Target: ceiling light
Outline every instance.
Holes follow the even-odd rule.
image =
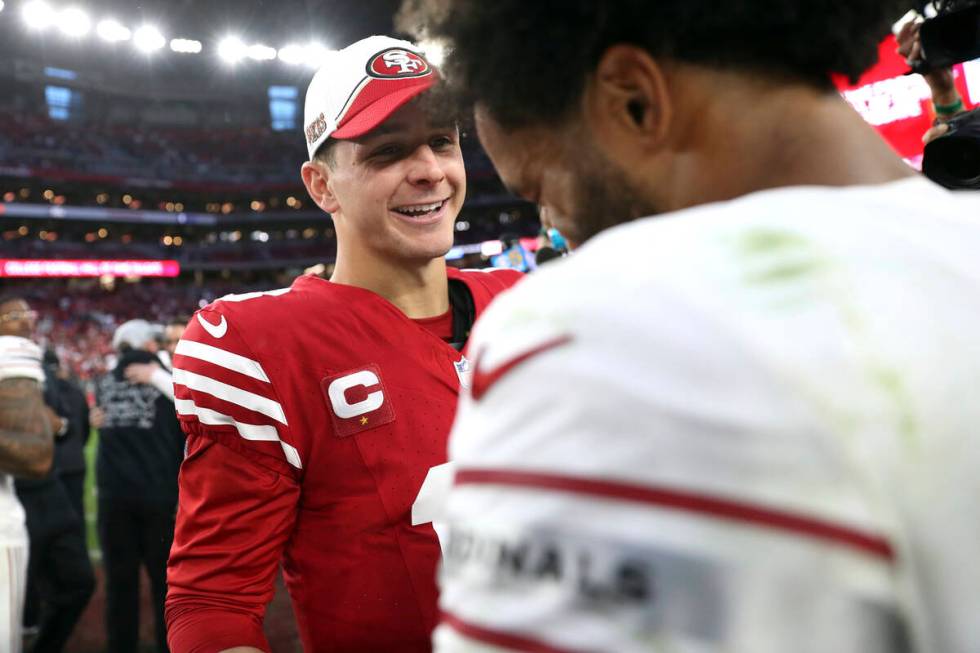
[[[58,17],[58,27],[65,35],[75,37],[82,37],[89,33],[91,29],[91,20],[87,14],[78,7],[70,7],[61,11]]]
[[[324,59],[329,51],[325,46],[314,42],[307,45],[304,55],[305,62],[310,66],[314,68],[319,68],[322,64]]]
[[[199,41],[188,39],[174,39],[170,41],[170,47],[172,51],[180,53],[195,54],[202,52],[202,43]]]
[[[42,30],[47,28],[55,21],[56,15],[49,5],[41,0],[33,0],[23,6],[22,16],[27,26],[32,29]]]
[[[256,44],[249,47],[247,53],[249,58],[258,61],[268,61],[276,58],[277,54],[275,49],[263,44]]]
[[[229,63],[236,63],[246,56],[248,49],[242,41],[236,37],[227,37],[220,42],[218,46],[218,54],[220,58]]]
[[[298,64],[303,62],[306,56],[306,52],[303,46],[295,44],[291,44],[281,48],[278,52],[278,58],[285,63],[290,64]]]
[[[141,51],[148,53],[161,49],[166,45],[167,41],[156,27],[149,25],[144,25],[137,29],[133,35],[134,45]]]
[[[96,31],[99,37],[106,41],[111,42],[125,41],[130,39],[132,35],[129,29],[114,19],[104,19],[97,24]]]

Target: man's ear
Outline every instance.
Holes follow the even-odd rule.
[[[597,144],[615,158],[617,154],[626,154],[625,148],[636,150],[634,154],[648,153],[662,147],[666,141],[672,117],[672,106],[664,68],[645,50],[634,45],[623,44],[612,46],[603,53],[593,77],[586,86],[583,99],[586,123],[594,135]]]
[[[323,162],[315,160],[306,162],[301,167],[301,177],[309,195],[316,205],[326,212],[333,214],[339,210],[339,204],[330,183],[330,167]]]

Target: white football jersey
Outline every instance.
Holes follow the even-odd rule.
[[[977,651],[980,639],[980,400],[973,396],[980,384],[980,193],[950,193],[919,177],[878,186],[784,188],[626,224],[600,234],[568,259],[549,265],[499,298],[477,326],[471,341],[472,389],[461,401],[449,448],[457,473],[448,500],[441,603],[445,616],[434,637],[439,653],[468,651],[845,653]]]
[[[0,336],[0,380],[15,378],[29,378],[44,383],[43,369],[41,364],[42,352],[36,344],[27,339],[15,336]],[[7,544],[21,545],[27,542],[24,511],[14,491],[12,476],[0,473],[0,546]]]

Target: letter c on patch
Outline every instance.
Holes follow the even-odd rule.
[[[384,402],[384,393],[379,390],[371,393],[363,400],[352,404],[347,401],[346,393],[349,389],[360,386],[368,388],[380,385],[380,378],[373,372],[364,370],[336,379],[330,383],[327,392],[335,414],[342,419],[348,419],[372,412],[380,408]]]

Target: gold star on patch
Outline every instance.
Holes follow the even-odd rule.
[[[360,420],[360,424],[363,426],[368,424],[369,419],[366,417],[362,417]]]

